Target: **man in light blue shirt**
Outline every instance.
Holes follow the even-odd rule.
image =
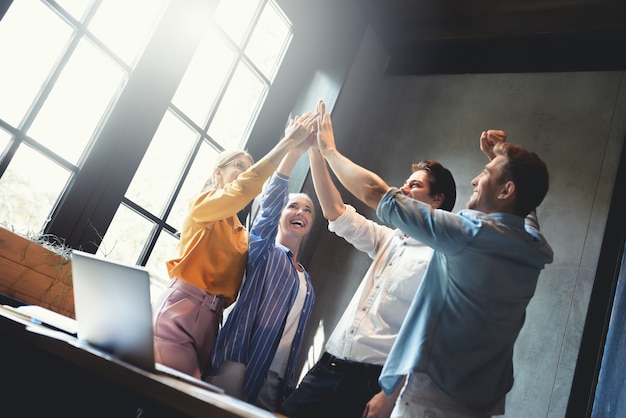
[[[542,201],[548,190],[548,173],[545,163],[535,154],[519,146],[498,141],[486,131],[481,135],[481,149],[492,159],[471,183],[474,189],[464,210],[457,213],[433,210],[431,206],[403,195],[399,189],[389,186],[377,175],[355,164],[337,151],[334,140],[330,115],[325,113],[319,119],[318,144],[323,155],[342,184],[359,199],[375,209],[380,218],[434,249],[434,253],[419,290],[414,299],[383,369],[379,382],[388,396],[404,384],[391,416],[398,417],[436,416],[447,417],[486,417],[504,412],[504,398],[513,385],[513,346],[524,322],[526,308],[534,293],[540,272],[553,258],[553,251],[539,230],[534,210]]]

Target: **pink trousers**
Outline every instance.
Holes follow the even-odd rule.
[[[217,337],[223,314],[224,301],[221,296],[214,295],[180,279],[174,278],[160,297],[155,301],[153,318],[154,324],[155,350],[155,361],[200,379],[202,370],[205,366]]]

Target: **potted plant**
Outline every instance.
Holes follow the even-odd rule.
[[[0,292],[6,295],[29,304],[35,304],[72,318],[74,318],[74,303],[71,271],[70,250],[60,243],[43,236],[23,236],[5,227],[0,226]]]

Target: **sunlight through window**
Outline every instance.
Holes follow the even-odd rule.
[[[0,22],[0,37],[3,65],[0,70],[0,126],[14,134],[9,145],[18,144],[1,157],[9,161],[7,171],[1,174],[0,221],[16,224],[37,232],[42,228],[72,175],[71,168],[77,171],[80,157],[87,150],[98,129],[117,99],[129,75],[130,67],[120,63],[120,57],[130,63],[142,51],[166,2],[153,0],[129,2],[121,0],[98,2],[64,0],[59,2],[37,1],[13,1]],[[93,18],[87,27],[84,20],[91,7]],[[16,205],[30,210],[15,210]],[[38,167],[37,174],[33,174],[33,167]]]
[[[169,22],[188,19],[184,12],[193,12],[167,0],[111,0],[87,2],[80,0],[13,1],[0,22],[0,37],[3,65],[0,69],[0,131],[1,162],[8,168],[0,174],[0,221],[38,232],[57,219],[66,198],[74,189],[91,195],[93,189],[120,187],[106,180],[101,184],[96,170],[92,179],[90,169],[127,171],[123,190],[106,190],[107,195],[118,196],[108,214],[100,224],[108,225],[98,252],[116,261],[145,264],[157,278],[156,287],[166,282],[165,260],[176,255],[177,234],[185,216],[189,199],[201,189],[219,152],[229,148],[244,148],[292,38],[292,24],[275,2],[268,0],[227,0],[219,1],[211,17],[206,7],[207,21],[194,32],[182,25],[176,26],[200,41],[198,47],[185,53],[191,58],[185,71],[174,76],[161,71],[168,80],[153,79],[137,81],[136,71],[155,48]],[[132,162],[127,160],[124,149],[103,133],[113,111],[122,108],[120,101],[132,81],[159,89],[165,81],[171,90],[163,99],[164,113],[145,118],[141,109],[130,109],[128,118],[139,124],[150,124],[149,137],[141,138],[141,149]],[[107,152],[94,157],[90,152],[103,149]],[[169,57],[164,57],[160,68],[169,63]],[[176,37],[169,37],[167,43],[176,42]],[[161,27],[161,36],[152,36]]]
[[[170,214],[163,221],[172,229],[160,235],[172,237],[171,231],[179,229],[185,216],[189,199],[199,191],[210,174],[209,169],[220,151],[224,149],[245,148],[249,134],[268,92],[277,69],[291,40],[292,33],[291,24],[274,2],[255,0],[221,1],[214,13],[215,26],[209,25],[172,99],[172,107],[165,116],[126,194],[126,198],[146,210],[145,216],[159,217],[171,206]],[[170,247],[172,240],[160,238],[147,262],[148,266],[163,266],[166,260],[177,255]],[[117,240],[136,238],[137,243],[149,239],[128,225],[130,229],[118,228],[107,231],[106,237],[110,239],[114,231],[123,231],[126,238],[119,236]],[[162,275],[163,284],[168,280],[162,269],[153,268],[153,275]],[[175,196],[174,202],[162,200],[166,197]],[[196,146],[189,144],[193,135]],[[183,175],[186,167],[189,174]],[[135,214],[138,219],[143,215]]]
[[[18,1],[13,3],[0,23],[0,40],[2,40],[2,60],[4,64],[0,68],[0,89],[3,93],[0,97],[0,118],[6,122],[16,127],[21,123],[46,81],[70,39],[72,29],[40,2]]]
[[[80,156],[89,143],[99,123],[110,104],[119,94],[125,75],[121,68],[87,41],[82,39],[43,105],[32,126],[26,133],[31,137],[76,165]]]

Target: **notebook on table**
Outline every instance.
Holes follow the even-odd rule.
[[[161,364],[155,362],[153,334],[152,311],[150,293],[150,275],[144,267],[123,264],[101,258],[89,253],[72,249],[72,274],[77,335],[79,342],[103,351],[118,359],[150,372],[167,375],[218,393],[224,393],[223,389]]]

